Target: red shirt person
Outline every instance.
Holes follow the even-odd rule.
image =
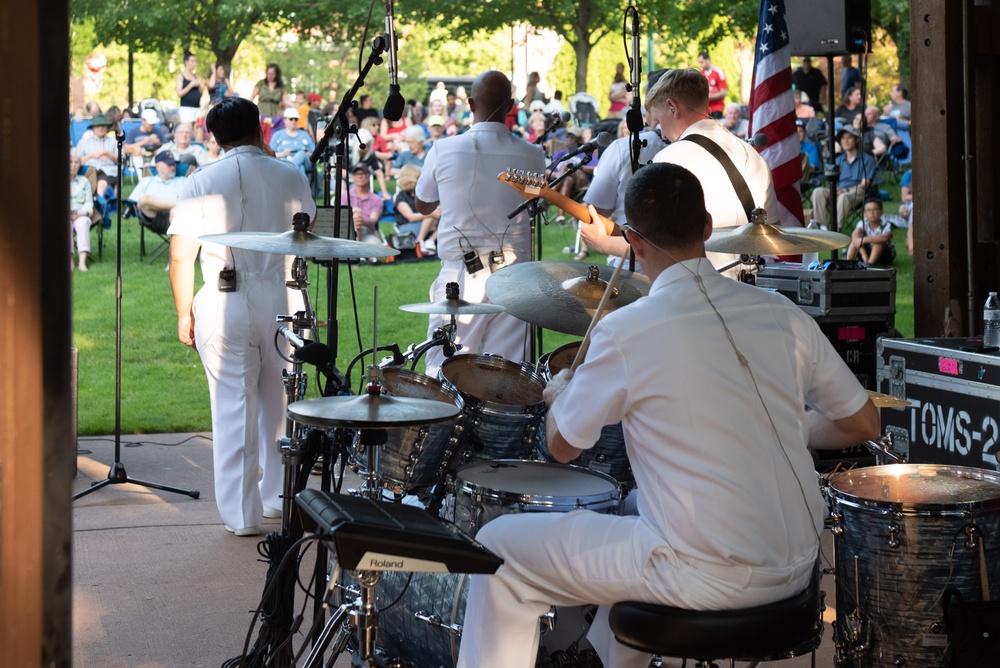
[[[709,112],[713,117],[720,118],[724,115],[725,105],[725,99],[728,89],[728,85],[725,74],[722,70],[712,64],[707,52],[703,51],[697,57],[702,74],[709,80]]]

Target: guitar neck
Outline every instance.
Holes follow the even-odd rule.
[[[584,223],[598,222],[603,224],[609,236],[615,233],[616,226],[612,221],[602,216],[598,216],[597,220],[593,220],[587,207],[549,187],[547,182],[543,176],[531,174],[517,174],[510,172],[503,172],[497,178],[519,191],[525,199],[541,198],[557,207],[567,214],[576,218]]]

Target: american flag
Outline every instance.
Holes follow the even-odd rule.
[[[799,184],[802,176],[800,156],[800,146],[795,124],[794,102],[792,92],[791,58],[784,0],[762,0],[759,16],[752,87],[749,105],[749,137],[761,132],[767,136],[768,142],[764,149],[757,149],[771,168],[775,191],[778,202],[781,224],[787,226],[803,226],[803,211]]]

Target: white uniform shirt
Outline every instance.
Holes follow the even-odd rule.
[[[427,153],[422,171],[416,186],[416,197],[425,202],[440,201],[442,213],[438,229],[437,252],[442,261],[461,261],[464,252],[472,248],[483,254],[496,250],[512,251],[521,259],[527,259],[530,252],[530,228],[527,214],[523,212],[510,221],[506,216],[526,199],[516,190],[497,179],[508,167],[540,174],[546,168],[542,149],[512,135],[502,123],[478,122],[463,134],[438,140]]]
[[[217,161],[203,166],[186,179],[183,191],[174,212],[168,233],[197,239],[204,235],[232,232],[283,232],[291,230],[293,214],[303,211],[315,218],[316,209],[305,175],[294,165],[268,156],[254,146],[240,146],[229,151]],[[293,257],[238,249],[211,243],[203,243],[200,254],[203,277],[213,277],[227,266],[235,266],[237,272],[258,273],[287,273]]]
[[[665,270],[652,285],[649,296],[611,313],[596,325],[587,359],[550,410],[563,436],[575,447],[592,447],[604,425],[623,421],[626,449],[639,490],[638,512],[667,543],[696,568],[699,560],[720,564],[768,568],[788,566],[814,558],[824,513],[811,456],[806,448],[808,429],[804,406],[809,405],[833,420],[850,416],[862,408],[868,395],[813,320],[782,296],[724,278],[704,260],[690,260]],[[694,272],[700,275],[706,289],[752,371],[756,386],[738,361],[725,329],[698,286]]]
[[[179,199],[186,181],[185,177],[175,176],[165,180],[161,179],[157,176],[148,176],[140,179],[140,180],[128,198],[136,202],[144,194],[160,197]]]

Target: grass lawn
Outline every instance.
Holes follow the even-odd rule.
[[[134,219],[122,221],[122,429],[124,433],[203,431],[211,429],[207,385],[197,353],[178,342],[165,255],[148,265],[139,259],[139,225]],[[428,289],[440,266],[436,261],[359,266],[340,265],[337,318],[329,318],[327,302],[328,269],[310,263],[310,298],[321,320],[331,321],[337,330],[337,367],[343,372],[357,352],[372,345],[373,287],[379,286],[378,345],[397,343],[403,349],[426,338],[426,316],[399,311],[399,305],[428,301]],[[104,261],[93,261],[88,272],[73,271],[73,344],[79,351],[78,414],[80,435],[108,434],[114,432],[116,271],[116,229],[106,230]],[[913,336],[912,261],[905,252],[904,230],[896,230],[897,266],[896,327],[905,336]],[[571,256],[561,251],[575,242],[572,230],[551,225],[543,227],[541,260],[569,260]],[[551,350],[578,337],[544,331],[543,351]],[[329,330],[322,328],[319,338],[326,343]],[[359,365],[353,373],[355,384],[363,367]],[[603,264],[603,256],[592,256],[590,260]],[[96,260],[96,236],[93,232],[94,256]],[[153,235],[146,236],[148,250]],[[318,396],[312,387],[309,396]]]

